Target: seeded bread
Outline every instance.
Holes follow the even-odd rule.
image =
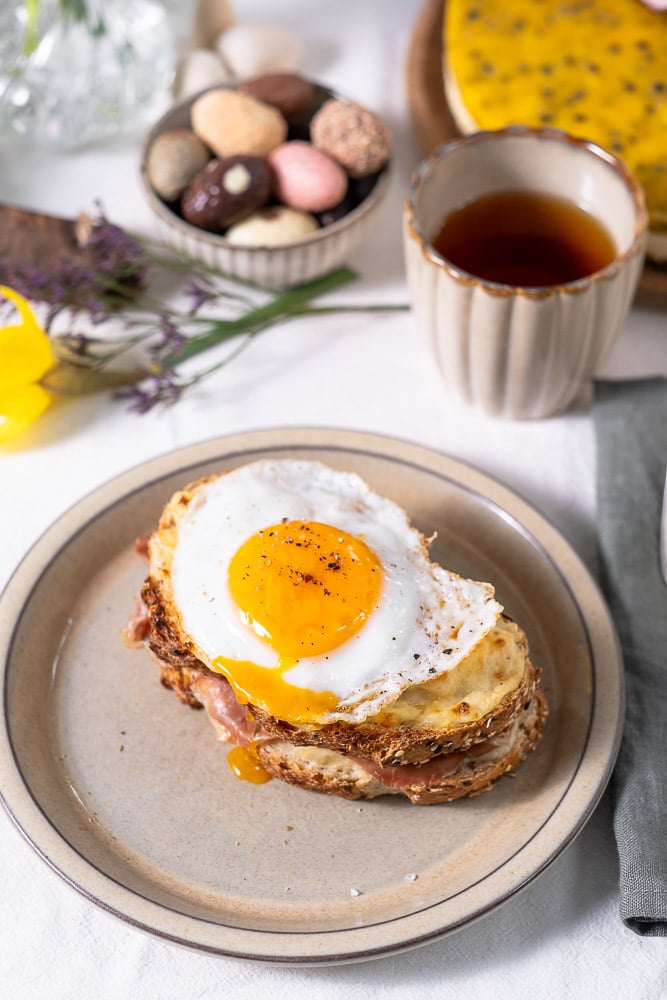
[[[204,706],[221,739],[252,749],[269,775],[304,787],[353,798],[399,793],[418,804],[443,802],[484,790],[502,774],[513,770],[538,741],[546,715],[546,702],[539,688],[539,672],[530,661],[525,632],[504,614],[466,657],[451,669],[427,681],[407,686],[392,702],[360,723],[342,722],[294,727],[251,703],[239,706],[230,686],[185,631],[173,597],[171,573],[179,519],[197,499],[199,487],[209,479],[201,479],[175,494],[163,510],[158,527],[148,542],[149,569],[142,589],[142,620],[136,636],[145,642],[160,668],[162,683],[193,708]]]
[[[517,624],[503,616],[462,663],[433,680],[411,686],[381,712],[358,724],[341,721],[318,727],[294,727],[250,703],[248,710],[267,732],[288,743],[326,747],[341,752],[357,752],[380,763],[422,763],[439,754],[468,746],[505,729],[532,695],[538,676],[529,659],[526,635]],[[164,509],[157,528],[148,541],[150,566],[142,591],[148,625],[148,645],[161,666],[163,684],[175,689],[181,700],[195,705],[190,682],[199,671],[210,672],[210,663],[185,632],[172,593],[171,570],[179,520],[197,498],[200,487],[210,479],[200,479],[174,494]]]
[[[322,747],[300,746],[280,741],[272,741],[258,748],[258,755],[262,766],[274,777],[310,790],[351,799],[369,799],[388,794],[406,796],[413,804],[424,805],[450,802],[463,797],[471,797],[488,790],[501,776],[512,773],[536,745],[541,735],[547,713],[546,702],[541,691],[537,689],[511,725],[497,737],[497,745],[484,754],[458,753],[456,769],[438,780],[422,781],[418,780],[393,786],[384,783],[367,770],[359,760]]]
[[[440,754],[466,749],[475,743],[495,736],[502,731],[518,716],[534,694],[539,674],[526,654],[525,635],[516,625],[505,620],[493,630],[491,638],[507,624],[514,628],[523,651],[522,670],[518,684],[497,701],[487,700],[491,707],[481,716],[470,708],[479,692],[472,688],[468,699],[462,698],[458,705],[460,722],[452,723],[449,715],[447,723],[438,727],[433,724],[422,726],[420,716],[403,715],[403,721],[393,726],[391,708],[360,724],[338,722],[311,729],[296,728],[273,717],[253,705],[252,712],[265,730],[282,740],[297,745],[317,746],[343,753],[358,753],[381,764],[421,764]],[[434,703],[427,717],[431,720],[437,717],[437,699],[443,685],[433,682],[418,686],[424,698],[431,689]],[[465,660],[460,666],[462,673],[467,666]],[[475,685],[475,676],[470,674],[471,685]]]
[[[358,753],[381,764],[402,763],[422,763],[439,754],[465,748],[504,730],[520,712],[535,690],[539,674],[530,661],[525,633],[517,624],[502,616],[492,631],[464,661],[443,677],[411,689],[380,713],[359,724],[337,722],[319,727],[295,727],[250,704],[248,710],[268,733],[288,743],[321,747],[345,753]],[[178,614],[165,599],[165,588],[153,574],[148,576],[141,593],[149,622],[148,644],[161,669],[162,684],[175,690],[181,701],[196,706],[198,702],[192,692],[192,680],[201,672],[212,673],[206,664],[196,656],[191,642],[182,634]]]

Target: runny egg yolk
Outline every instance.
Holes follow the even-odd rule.
[[[271,775],[262,767],[255,747],[251,743],[250,747],[235,746],[229,751],[227,761],[231,769],[238,779],[254,784],[260,784],[265,783],[271,779]]]
[[[255,533],[238,550],[230,562],[228,580],[230,592],[244,622],[277,653],[276,666],[268,667],[220,656],[213,660],[213,666],[226,676],[240,702],[258,705],[276,717],[293,724],[313,722],[336,706],[339,697],[330,691],[316,691],[294,686],[283,675],[302,658],[324,656],[358,633],[378,604],[382,588],[383,574],[380,560],[362,539],[330,525],[317,522],[286,520]]]

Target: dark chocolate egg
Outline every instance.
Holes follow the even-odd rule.
[[[272,190],[272,171],[267,161],[259,157],[244,155],[237,155],[211,161],[192,181],[183,194],[181,208],[183,217],[194,226],[213,232],[223,232],[230,226],[254,212],[269,200]]]
[[[315,102],[316,90],[313,83],[296,73],[276,72],[263,74],[243,81],[238,85],[238,89],[278,109],[288,121],[312,108]]]

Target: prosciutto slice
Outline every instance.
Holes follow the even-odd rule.
[[[394,766],[384,766],[366,758],[354,758],[355,762],[365,769],[369,774],[388,788],[400,788],[418,785],[429,787],[438,783],[445,777],[455,773],[465,758],[466,754],[457,752],[433,758],[425,763]]]
[[[220,738],[236,746],[248,747],[251,741],[256,744],[261,734],[260,726],[255,720],[247,718],[247,708],[238,702],[226,678],[202,673],[198,675],[191,685],[192,692],[204,707],[209,717],[216,727]]]
[[[142,599],[136,599],[135,606],[133,612],[127,622],[122,631],[122,638],[125,644],[130,648],[136,648],[142,646],[148,637],[150,629],[150,621],[147,608]]]
[[[491,740],[477,744],[465,751],[451,753],[438,756],[422,764],[413,764],[394,766],[385,766],[365,758],[354,758],[355,762],[365,769],[369,774],[388,788],[403,788],[418,785],[429,787],[439,784],[443,779],[456,773],[467,758],[483,756],[496,748],[496,744]]]
[[[238,702],[228,681],[224,677],[201,673],[191,684],[192,692],[205,708],[221,739],[233,745],[244,747],[270,741],[275,738],[261,729],[260,724],[248,716],[246,707]],[[494,741],[486,741],[465,751],[449,753],[435,757],[425,763],[394,766],[384,766],[367,758],[349,756],[352,760],[387,788],[403,788],[417,785],[428,787],[436,785],[459,769],[467,758],[483,756],[496,748]]]

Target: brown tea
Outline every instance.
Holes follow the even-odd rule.
[[[434,248],[441,256],[462,270],[488,281],[523,287],[542,287],[570,282],[587,276],[605,267],[613,261],[617,251],[612,237],[604,225],[589,213],[565,199],[549,195],[521,192],[500,192],[483,196],[449,215],[435,238],[431,241]]]

